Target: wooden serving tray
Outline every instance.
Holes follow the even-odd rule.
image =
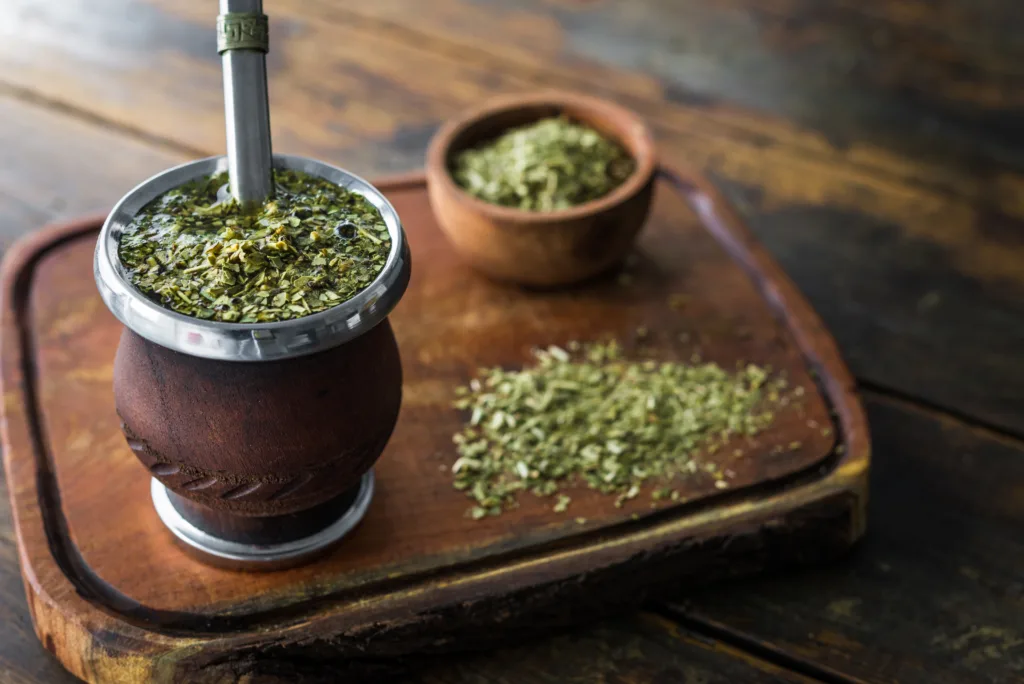
[[[653,214],[625,271],[570,290],[539,293],[491,283],[461,264],[433,221],[421,175],[392,179],[380,184],[404,220],[414,260],[412,285],[391,319],[404,357],[404,405],[396,432],[376,468],[379,490],[366,518],[330,555],[309,566],[274,573],[246,574],[204,566],[177,548],[150,505],[149,476],[123,441],[112,401],[112,360],[121,327],[103,306],[92,280],[92,258],[99,219],[45,228],[12,248],[4,264],[0,379],[4,393],[4,457],[29,604],[39,638],[71,672],[89,681],[232,681],[245,674],[336,679],[342,670],[398,664],[409,655],[475,648],[579,620],[637,601],[652,587],[681,586],[832,556],[849,547],[863,532],[869,456],[865,418],[835,345],[803,298],[714,190],[697,176],[660,171]],[[553,513],[550,500],[524,495],[518,509],[476,522],[465,516],[470,501],[451,487],[452,437],[463,417],[451,407],[454,387],[465,383],[479,366],[523,364],[533,346],[615,337],[633,350],[641,327],[658,358],[689,359],[695,352],[728,368],[744,360],[781,368],[806,394],[766,432],[715,454],[721,466],[736,473],[728,490],[717,489],[710,477],[692,476],[675,483],[683,499],[653,504],[646,493],[617,510],[609,497],[576,489],[568,512]]]

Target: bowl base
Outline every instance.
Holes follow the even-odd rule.
[[[374,475],[372,469],[362,476],[357,486],[337,497],[306,511],[292,514],[266,517],[246,517],[218,512],[185,499],[170,491],[154,477],[151,483],[151,494],[154,506],[161,520],[185,550],[202,562],[219,567],[252,571],[275,570],[295,566],[314,559],[355,528],[365,515],[374,494]]]

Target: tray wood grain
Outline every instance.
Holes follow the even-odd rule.
[[[244,674],[333,677],[341,666],[358,672],[390,667],[413,655],[477,648],[584,619],[638,601],[651,589],[695,583],[835,556],[863,534],[869,452],[867,427],[850,376],[818,318],[717,192],[698,175],[661,170],[653,214],[625,271],[567,290],[539,292],[492,284],[460,263],[433,222],[421,175],[406,176],[379,183],[404,219],[415,268],[408,293],[391,318],[405,364],[404,404],[398,427],[376,469],[379,490],[365,521],[338,549],[314,564],[278,573],[246,574],[203,566],[179,550],[161,526],[148,499],[148,477],[122,440],[113,406],[110,374],[120,326],[103,306],[92,282],[91,260],[99,219],[48,227],[15,246],[4,261],[0,380],[4,393],[5,462],[29,604],[39,637],[71,672],[89,681],[215,681]],[[468,500],[450,486],[451,438],[463,418],[450,407],[453,387],[466,382],[478,366],[523,364],[533,346],[610,337],[622,340],[630,352],[684,360],[696,353],[730,367],[741,360],[769,364],[805,390],[804,398],[755,439],[737,441],[713,457],[737,474],[728,490],[718,490],[710,477],[687,477],[674,482],[683,499],[654,505],[645,495],[616,510],[607,497],[579,488],[567,513],[553,513],[550,500],[525,496],[519,509],[479,522],[465,518]],[[679,293],[686,297],[682,308],[669,303]]]

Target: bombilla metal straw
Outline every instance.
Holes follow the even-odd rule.
[[[220,0],[220,15],[217,26],[218,50],[222,58],[227,144],[227,153],[231,195],[241,204],[260,203],[273,194],[271,138],[265,54],[268,49],[267,17],[262,13],[262,0]]]

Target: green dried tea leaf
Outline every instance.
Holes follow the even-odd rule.
[[[780,392],[786,385],[784,378],[770,378],[768,371],[751,363],[731,373],[714,364],[625,360],[616,342],[588,345],[569,344],[569,350],[554,347],[535,351],[536,364],[520,370],[482,369],[467,387],[457,388],[454,407],[467,413],[464,428],[453,436],[458,457],[451,469],[454,486],[477,504],[472,517],[481,518],[514,506],[519,493],[527,490],[538,496],[554,496],[564,487],[580,484],[615,497],[616,507],[638,496],[647,481],[662,482],[650,498],[680,500],[677,490],[665,484],[675,478],[707,473],[721,490],[733,473],[701,460],[735,437],[754,436],[773,422]],[[553,510],[562,512],[568,509],[570,498],[560,493]]]
[[[119,255],[132,283],[147,296],[178,313],[217,321],[251,323],[285,320],[313,314],[346,301],[370,285],[385,266],[392,243],[380,212],[365,198],[325,180],[301,172],[278,169],[274,171],[275,196],[255,213],[243,212],[234,200],[217,203],[217,190],[228,181],[225,172],[191,182],[162,195],[142,209],[120,238]]]
[[[569,208],[604,196],[623,183],[633,172],[635,163],[621,146],[601,136],[597,131],[573,122],[563,116],[544,119],[529,125],[511,129],[496,139],[460,153],[455,160],[453,175],[458,184],[472,195],[493,204],[530,210],[545,211]]]

